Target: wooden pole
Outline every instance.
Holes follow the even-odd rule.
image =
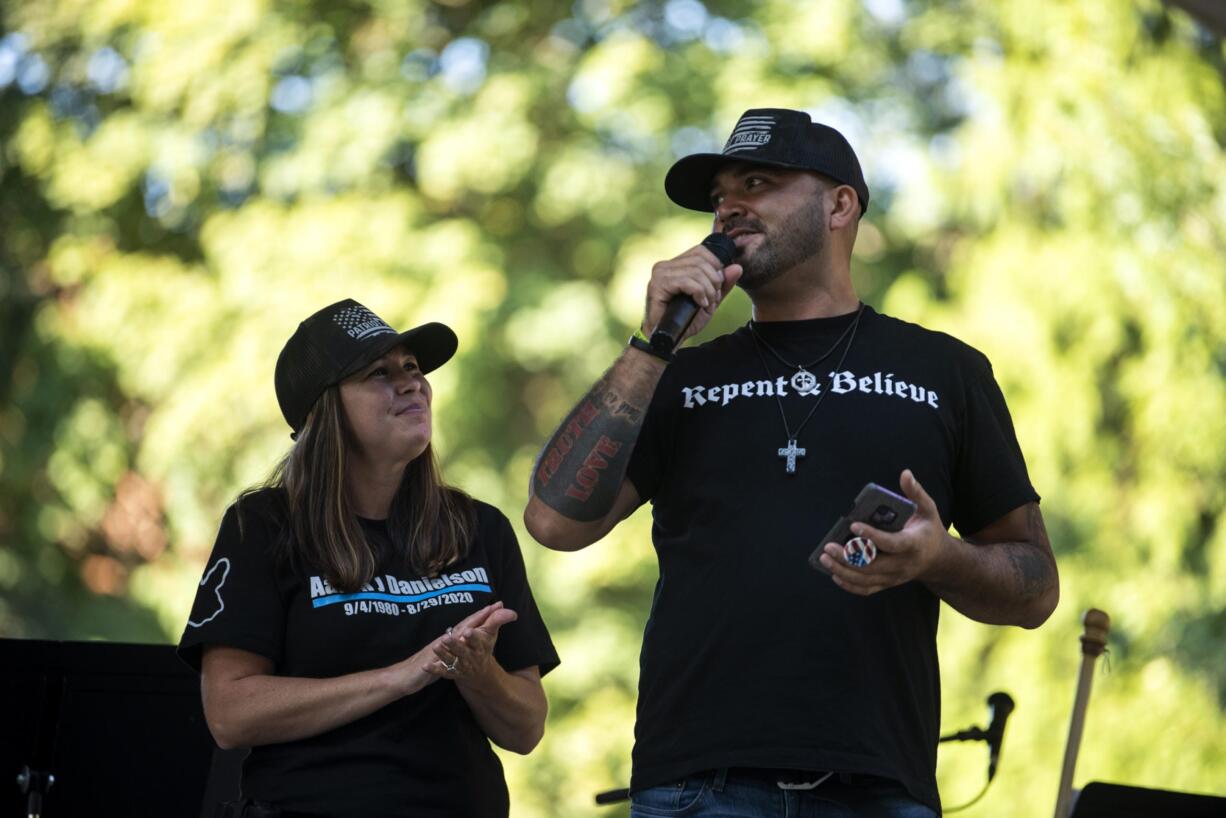
[[[1082,619],[1084,630],[1080,639],[1081,643],[1082,659],[1064,758],[1054,818],[1068,818],[1071,806],[1072,781],[1085,720],[1086,711],[1091,690],[1093,669],[1097,658],[1105,651],[1110,624],[1109,616],[1100,609],[1088,609]]]

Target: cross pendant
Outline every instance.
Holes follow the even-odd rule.
[[[786,458],[786,473],[793,474],[796,472],[796,461],[798,457],[804,457],[806,453],[806,449],[797,447],[795,439],[789,439],[787,447],[777,449],[779,458]]]

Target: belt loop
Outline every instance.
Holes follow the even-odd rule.
[[[723,792],[725,788],[729,770],[726,768],[718,768],[715,772],[712,782],[712,787],[715,792]]]

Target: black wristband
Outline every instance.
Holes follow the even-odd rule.
[[[639,331],[630,337],[628,342],[630,346],[643,351],[666,362],[670,362],[673,357],[673,353],[662,351],[653,346],[646,338],[642,337]]]

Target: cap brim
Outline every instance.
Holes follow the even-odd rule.
[[[458,348],[458,338],[452,329],[446,325],[438,322],[430,322],[400,334],[398,345],[404,345],[417,357],[418,365],[423,373],[428,373],[440,367],[453,357]]]
[[[396,347],[405,346],[417,359],[418,367],[424,375],[440,367],[453,357],[458,348],[458,338],[451,328],[439,322],[430,322],[396,335],[385,335],[381,343],[373,345],[346,368],[338,381],[350,376]]]
[[[715,212],[711,200],[711,190],[714,177],[723,166],[732,163],[742,163],[790,169],[805,169],[793,164],[761,160],[756,158],[721,154],[693,154],[676,161],[666,175],[664,185],[669,198],[682,207],[703,212]]]

